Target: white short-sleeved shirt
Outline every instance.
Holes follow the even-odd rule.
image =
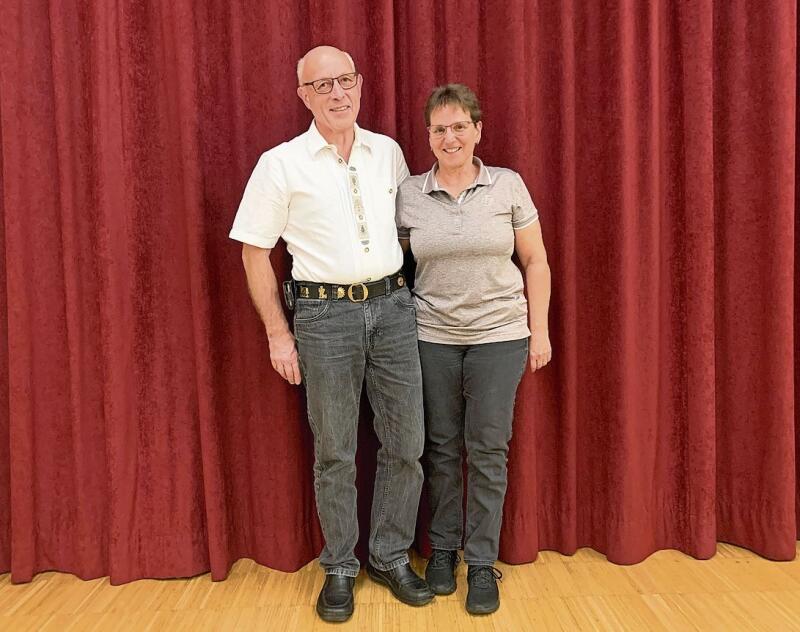
[[[376,280],[399,270],[403,259],[397,236],[395,221],[395,198],[399,184],[408,176],[408,169],[399,145],[391,138],[356,127],[349,163],[339,156],[334,145],[327,143],[312,122],[308,131],[262,154],[248,182],[229,236],[238,241],[267,249],[273,248],[279,237],[283,238],[293,259],[292,277],[297,280],[343,284]]]

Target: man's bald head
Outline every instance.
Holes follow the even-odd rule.
[[[325,60],[332,57],[343,56],[345,57],[352,71],[355,71],[355,64],[350,54],[332,46],[323,45],[314,48],[310,50],[302,57],[297,61],[297,71],[298,85],[317,78],[313,77],[307,78],[304,74],[307,68],[310,71]]]
[[[297,95],[312,113],[318,130],[329,142],[338,134],[353,134],[354,126],[360,107],[361,89],[363,80],[356,70],[352,58],[345,52],[331,46],[319,46],[307,52],[299,62],[297,67],[298,81]],[[304,85],[321,79],[330,80],[320,84],[323,88],[323,92],[317,92],[312,85]],[[338,78],[348,75],[344,88]]]

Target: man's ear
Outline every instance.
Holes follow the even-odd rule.
[[[304,86],[298,86],[297,91],[297,95],[308,109],[311,109],[306,90]]]

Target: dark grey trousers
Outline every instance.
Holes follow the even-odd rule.
[[[453,345],[419,342],[425,408],[427,477],[432,513],[429,535],[433,549],[458,550],[464,537],[464,562],[473,565],[492,565],[497,559],[503,507],[507,483],[507,463],[508,443],[511,438],[515,393],[527,364],[528,342],[527,338],[513,341],[471,345]],[[463,534],[463,484],[462,455],[466,447],[467,477],[466,529]]]
[[[358,533],[355,476],[355,461],[360,398],[364,381],[375,417],[374,428],[380,442],[374,486],[369,544],[371,564],[380,569],[387,570],[408,562],[407,548],[412,544],[423,478],[420,460],[424,444],[421,380],[413,299],[406,287],[387,295],[372,298],[362,303],[298,298],[295,311],[295,333],[300,363],[306,389],[309,422],[314,435],[316,502],[325,543],[319,560],[326,573],[356,577],[360,565],[354,554]]]

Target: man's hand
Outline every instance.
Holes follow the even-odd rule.
[[[530,339],[530,344],[529,353],[531,364],[532,373],[545,366],[552,359],[552,349],[547,331],[538,330],[533,332]]]
[[[295,342],[282,309],[277,280],[269,260],[271,249],[264,249],[248,244],[243,244],[242,257],[247,277],[248,287],[252,299],[266,330],[269,341],[271,363],[276,372],[292,384],[301,384],[301,375]]]
[[[298,361],[298,356],[294,337],[288,330],[280,334],[269,336],[270,357],[273,368],[286,380],[291,384],[297,385],[301,383],[301,374]]]

